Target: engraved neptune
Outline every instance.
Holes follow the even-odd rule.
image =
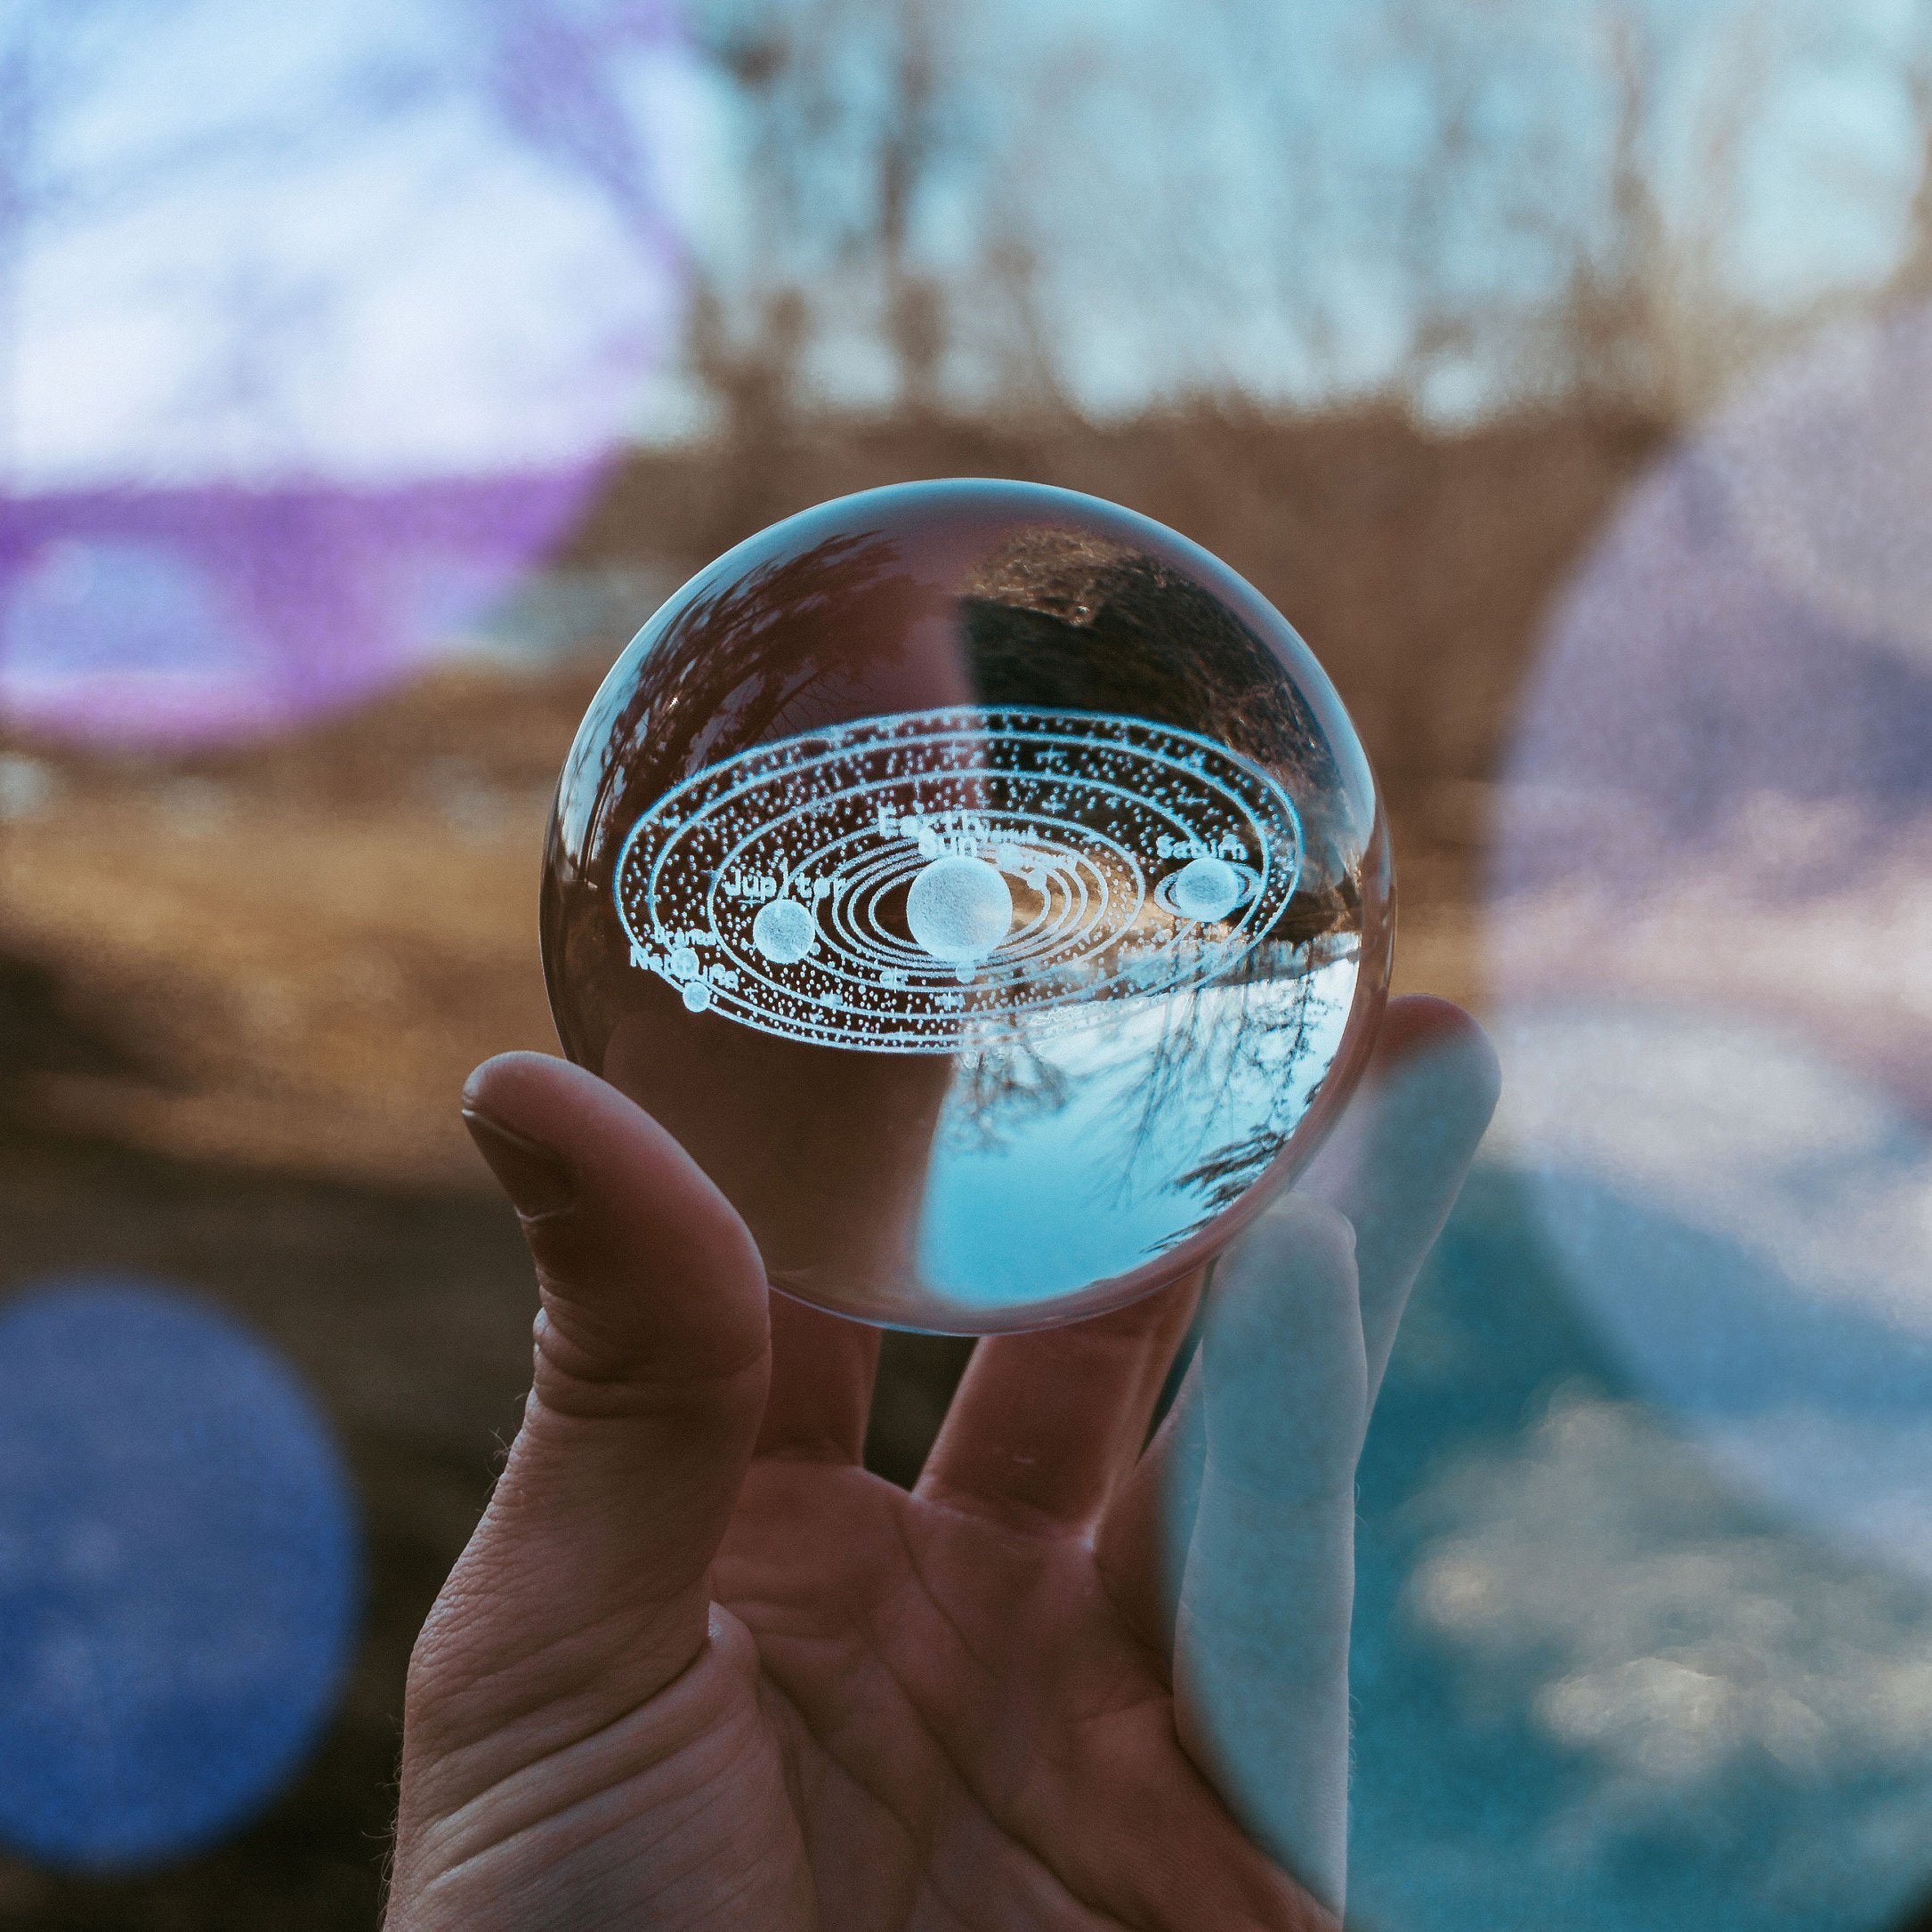
[[[1251,587],[1175,533],[1094,499],[1028,485],[969,482],[904,486],[828,504],[749,539],[673,597],[622,657],[587,715],[560,786],[544,890],[546,967],[565,1047],[653,1110],[733,1200],[758,1240],[773,1286],[826,1306],[893,1324],[978,1332],[1071,1318],[1145,1292],[1202,1260],[1313,1151],[1368,1050],[1386,979],[1390,880],[1373,782],[1345,712],[1306,646]]]

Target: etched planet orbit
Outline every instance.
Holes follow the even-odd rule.
[[[952,1052],[976,1029],[1026,1015],[1075,1018],[1096,999],[1172,989],[1227,974],[1272,928],[1295,891],[1304,857],[1300,817],[1282,785],[1257,765],[1204,736],[1145,721],[1067,710],[996,710],[963,707],[873,718],[766,744],[704,769],[665,794],[631,828],[616,866],[615,895],[635,965],[675,984],[690,1011],[710,1011],[765,1032],[853,1049]]]

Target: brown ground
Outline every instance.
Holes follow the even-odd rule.
[[[0,1862],[0,1928],[360,1928],[373,1924],[402,1673],[414,1629],[474,1517],[524,1382],[530,1291],[519,1243],[455,1124],[454,1096],[473,1062],[507,1046],[551,1047],[534,940],[538,851],[551,781],[601,666],[585,657],[538,676],[450,671],[292,741],[214,758],[104,764],[37,746],[61,780],[53,809],[0,829],[0,1286],[94,1264],[122,1266],[212,1291],[279,1343],[311,1378],[345,1439],[361,1488],[372,1570],[367,1636],[351,1696],[308,1774],[253,1831],[219,1853],[150,1879],[111,1888],[56,1879]],[[1393,800],[1405,907],[1398,980],[1473,997],[1468,888],[1492,749],[1550,594],[1653,439],[1638,426],[1550,421],[1439,440],[1374,415],[1281,424],[1213,415],[1039,433],[946,424],[898,430],[804,429],[760,455],[639,457],[559,562],[682,572],[770,518],[836,492],[922,474],[998,473],[1054,481],[1114,497],[1180,527],[1248,573],[1298,624],[1338,678]],[[874,1427],[879,1465],[909,1475],[962,1357],[958,1345],[896,1339]]]

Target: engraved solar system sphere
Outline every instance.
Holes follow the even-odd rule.
[[[1094,497],[1025,483],[958,480],[869,490],[797,514],[740,545],[676,593],[624,651],[585,716],[562,777],[546,853],[541,923],[549,995],[565,1051],[635,1099],[675,1135],[745,1217],[776,1289],[881,1325],[968,1334],[1044,1326],[1119,1306],[1196,1267],[1306,1160],[1346,1098],[1370,1047],[1386,984],[1393,898],[1386,841],[1370,767],[1334,688],[1295,630],[1238,575],[1171,529]]]

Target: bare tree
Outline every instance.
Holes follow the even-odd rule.
[[[994,184],[998,165],[986,146],[993,90],[960,45],[976,12],[929,0],[696,0],[681,28],[722,100],[732,196],[707,232],[679,235],[669,222],[642,105],[623,86],[626,60],[671,33],[665,10],[651,0],[489,0],[489,91],[507,126],[600,192],[643,252],[676,259],[690,291],[686,346],[691,371],[718,406],[729,434],[769,442],[807,395],[862,395],[869,366],[889,408],[918,416],[956,403],[963,387],[952,365],[963,290],[998,295],[1023,334],[1035,255],[1024,217]],[[973,184],[941,238],[933,213],[941,179]],[[1031,360],[1040,361],[1037,309]]]
[[[1741,360],[1776,333],[1734,272],[1774,84],[1794,58],[1782,1],[1693,17],[1634,0],[1388,0],[1338,16],[1318,48],[1301,14],[1269,0],[1226,0],[1102,28],[1073,20],[1014,53],[989,0],[693,0],[689,44],[715,78],[729,119],[730,212],[707,233],[683,238],[691,368],[736,435],[766,447],[802,403],[876,401],[915,416],[950,407],[1069,407],[1103,361],[1145,395],[1209,394],[1273,408],[1354,394],[1424,412],[1565,402],[1672,422],[1705,405]],[[652,0],[489,0],[501,43],[496,92],[512,124],[601,188],[651,250],[671,248],[635,116],[611,77],[626,44],[663,25]],[[1921,185],[1906,278],[1932,275],[1932,186]],[[1923,125],[1932,125],[1932,56],[1908,77]]]
[[[1932,295],[1932,0],[1918,0],[1910,18],[1900,78],[1912,127],[1915,162],[1912,183],[1904,215],[1903,246],[1886,293],[1894,298],[1923,299]]]
[[[486,82],[507,127],[540,151],[558,159],[600,192],[639,255],[647,260],[677,260],[683,245],[669,217],[656,155],[623,86],[625,64],[638,53],[659,50],[676,36],[675,16],[662,0],[487,0]]]
[[[1710,402],[1734,362],[1742,303],[1726,287],[1726,254],[1742,213],[1742,175],[1749,135],[1763,107],[1766,68],[1759,18],[1741,14],[1708,68],[1713,77],[1687,111],[1688,188],[1667,205],[1658,180],[1668,161],[1665,124],[1677,88],[1653,24],[1629,5],[1600,8],[1595,25],[1610,102],[1611,138],[1600,184],[1583,211],[1569,213],[1564,249],[1569,263],[1544,327],[1556,388],[1598,408],[1680,422]]]
[[[775,327],[778,347],[807,358],[813,348],[852,355],[869,345],[884,354],[894,407],[927,414],[942,402],[958,268],[933,248],[926,229],[935,177],[961,158],[974,78],[958,57],[951,12],[929,0],[794,0],[780,6],[751,0],[714,0],[699,12],[699,44],[731,82],[742,197],[743,245],[735,263],[707,266],[714,296],[732,295],[750,319],[755,346]]]

